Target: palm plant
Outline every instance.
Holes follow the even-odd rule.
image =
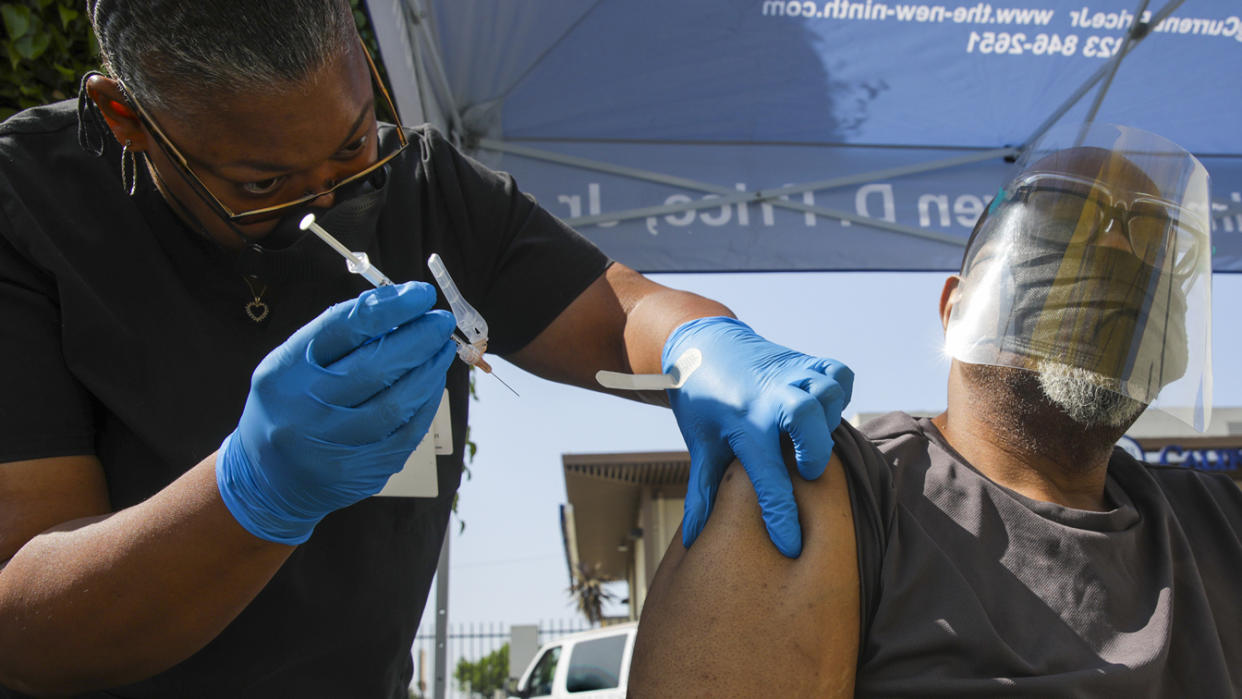
[[[593,624],[600,622],[603,616],[602,608],[605,602],[610,602],[616,600],[616,595],[604,588],[604,583],[609,582],[602,578],[599,566],[588,567],[584,564],[579,564],[572,582],[567,592],[574,597],[579,611]]]

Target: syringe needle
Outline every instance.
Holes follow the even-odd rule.
[[[458,345],[459,349],[458,355],[465,363],[493,376],[512,392],[520,398],[520,394],[494,373],[491,366],[482,356],[482,352],[472,345],[468,343],[456,334],[452,334],[451,339]]]
[[[508,389],[516,396],[520,398],[520,394],[493,372],[487,372]]]

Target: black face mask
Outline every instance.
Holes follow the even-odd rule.
[[[260,241],[248,243],[237,258],[238,271],[243,275],[276,284],[347,274],[346,261],[336,252],[312,233],[300,229],[298,225],[307,213],[314,213],[319,224],[350,250],[365,251],[375,236],[387,200],[388,164],[369,175],[335,192],[336,202],[331,208],[300,207],[282,217],[275,228]]]
[[[1114,378],[1149,403],[1162,386],[1180,377],[1186,371],[1186,301],[1180,286],[1127,251],[1096,245],[1045,248],[1037,243],[1023,247],[1011,261],[1013,299],[1009,335],[1024,354],[1032,354]]]

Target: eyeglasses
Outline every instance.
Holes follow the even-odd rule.
[[[218,198],[194,172],[186,156],[176,147],[159,126],[155,119],[133,98],[133,93],[122,85],[143,123],[155,136],[161,148],[177,166],[183,177],[209,206],[220,216],[236,224],[242,225],[274,219],[366,177],[391,161],[406,149],[409,144],[392,97],[384,85],[372,56],[364,44],[360,44],[367,61],[375,87],[394,118],[399,145],[391,152],[383,155],[370,165],[335,183],[329,188],[278,204],[241,211],[235,211]]]
[[[1113,191],[1093,180],[1062,174],[1041,174],[1024,179],[1010,194],[1008,201],[1021,203],[1025,213],[1024,222],[1033,236],[1065,244],[1098,244],[1115,221],[1133,254],[1148,265],[1158,268],[1171,261],[1173,270],[1180,270],[1193,263],[1207,237],[1199,222],[1199,217],[1168,200],[1142,195],[1120,197]]]

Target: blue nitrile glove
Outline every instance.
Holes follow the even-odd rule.
[[[805,355],[767,341],[742,322],[728,317],[705,317],[682,324],[671,333],[662,352],[662,365],[667,373],[683,352],[697,347],[703,360],[681,387],[667,392],[692,460],[683,523],[683,544],[688,548],[699,535],[711,511],[722,475],[736,455],[754,484],[769,537],[784,556],[798,557],[803,545],[791,481],[781,453],[781,432],[787,434],[793,443],[799,473],[806,479],[817,479],[826,468],[834,444],[830,434],[838,425],[852,391],[853,373],[838,361]]]
[[[413,282],[366,291],[354,300],[332,306],[267,355],[254,372],[250,392],[236,430],[225,439],[216,458],[217,485],[227,507],[241,525],[257,537],[280,543],[304,543],[322,516],[381,491],[390,476],[400,470],[428,430],[440,402],[455,348],[449,338],[456,323],[450,313],[433,309],[437,291],[426,283]]]

